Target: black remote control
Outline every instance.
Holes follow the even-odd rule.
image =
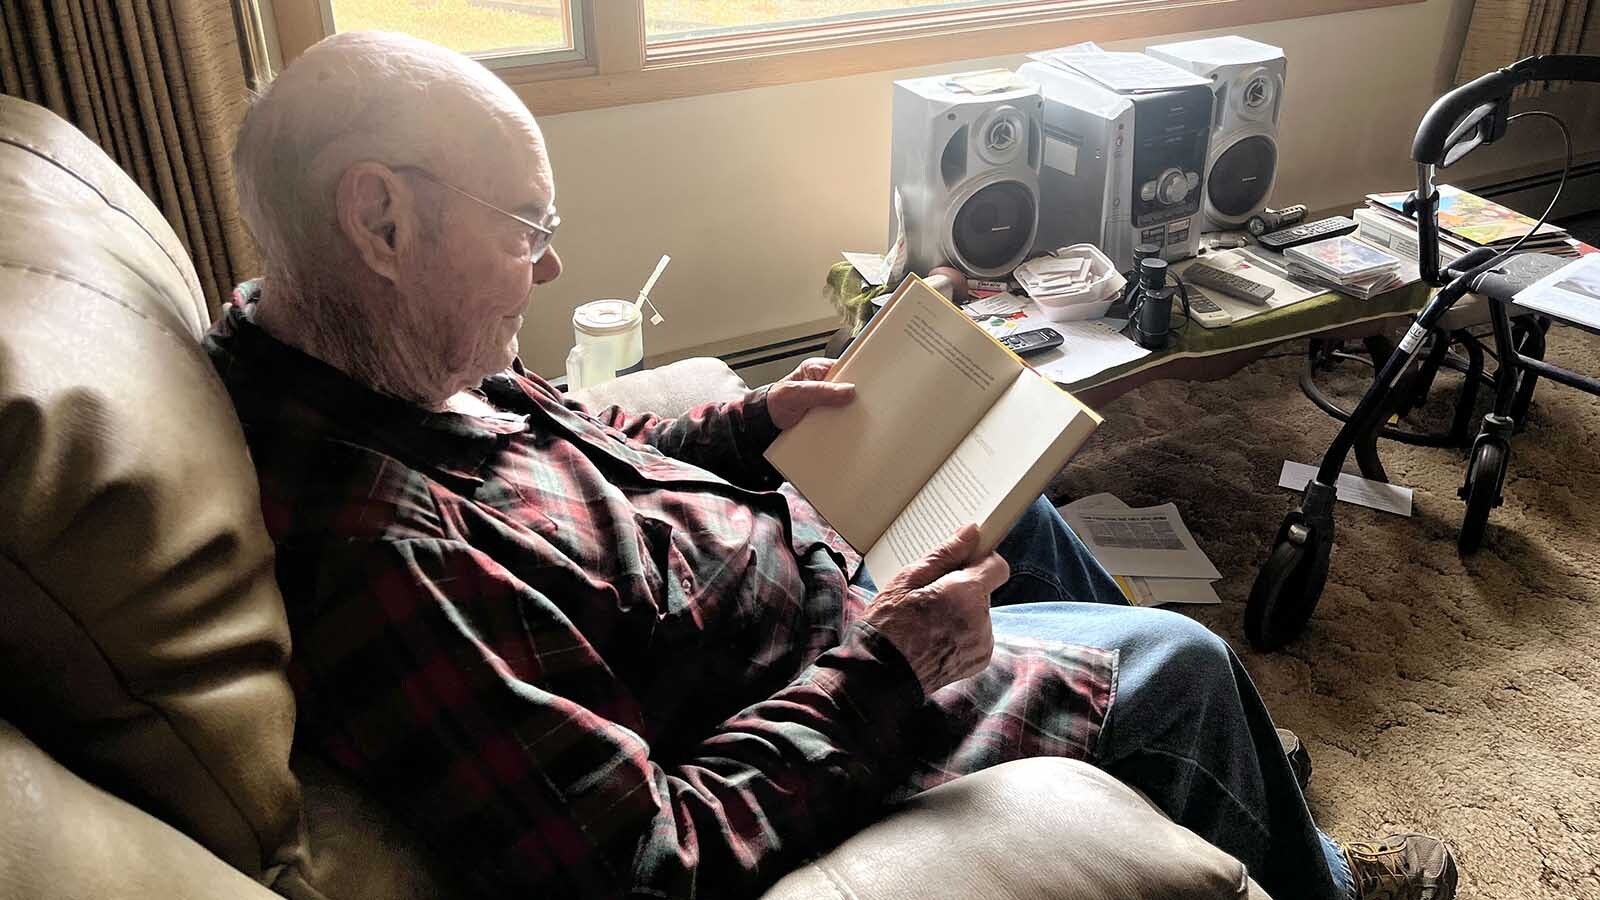
[[[1302,224],[1261,235],[1257,239],[1260,245],[1270,250],[1277,251],[1327,238],[1349,234],[1357,230],[1358,224],[1352,219],[1342,216],[1334,216],[1313,222]]]
[[[1060,346],[1063,342],[1062,334],[1052,328],[1041,328],[1010,335],[999,339],[1000,343],[1016,354],[1024,357]]]

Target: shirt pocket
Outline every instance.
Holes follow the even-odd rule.
[[[636,513],[635,520],[641,546],[645,583],[661,620],[665,622],[686,618],[697,625],[701,622],[697,603],[697,581],[693,566],[678,542],[682,539],[671,522]]]

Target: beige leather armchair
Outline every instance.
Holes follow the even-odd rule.
[[[312,760],[291,758],[295,705],[284,671],[290,643],[249,460],[229,403],[197,345],[208,319],[192,266],[165,220],[100,150],[49,111],[0,96],[0,898],[169,900],[272,897],[400,900],[454,896],[448,860],[435,860],[377,804]],[[1263,898],[1236,862],[1166,820],[1134,793],[1086,765],[1037,759],[1000,767],[927,793],[773,887],[772,898]],[[606,387],[627,403],[671,386],[680,401],[742,386],[720,363],[699,361]]]

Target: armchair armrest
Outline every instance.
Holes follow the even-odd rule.
[[[1237,861],[1170,820],[1138,793],[1088,763],[1044,758],[1017,761],[963,777],[922,794],[821,857],[787,875],[762,900],[910,900],[936,895],[952,900],[1270,900]]]

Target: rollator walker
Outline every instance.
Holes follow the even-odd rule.
[[[1500,140],[1514,120],[1535,115],[1555,122],[1566,140],[1566,162],[1555,197],[1538,221],[1541,227],[1558,201],[1572,167],[1572,142],[1564,122],[1544,111],[1510,114],[1511,94],[1520,85],[1538,80],[1600,82],[1600,56],[1549,55],[1528,58],[1470,82],[1441,97],[1424,116],[1413,143],[1412,156],[1417,165],[1418,187],[1405,203],[1405,211],[1417,219],[1420,269],[1423,281],[1439,289],[1413,320],[1402,341],[1377,368],[1373,382],[1329,446],[1314,479],[1307,484],[1300,507],[1287,515],[1252,589],[1246,610],[1246,634],[1258,650],[1277,650],[1304,631],[1325,586],[1333,543],[1336,481],[1349,454],[1355,449],[1365,475],[1385,481],[1375,444],[1390,416],[1413,401],[1394,385],[1430,344],[1430,363],[1421,381],[1430,383],[1450,337],[1436,330],[1447,312],[1466,294],[1480,294],[1487,302],[1498,364],[1494,377],[1494,405],[1472,443],[1461,495],[1467,506],[1457,546],[1464,555],[1474,552],[1481,542],[1491,509],[1499,505],[1510,454],[1510,440],[1526,412],[1538,376],[1593,394],[1600,394],[1600,381],[1543,361],[1544,333],[1551,319],[1511,308],[1514,294],[1571,261],[1538,253],[1517,253],[1526,236],[1505,251],[1477,248],[1440,271],[1436,169],[1451,166],[1479,146]]]

